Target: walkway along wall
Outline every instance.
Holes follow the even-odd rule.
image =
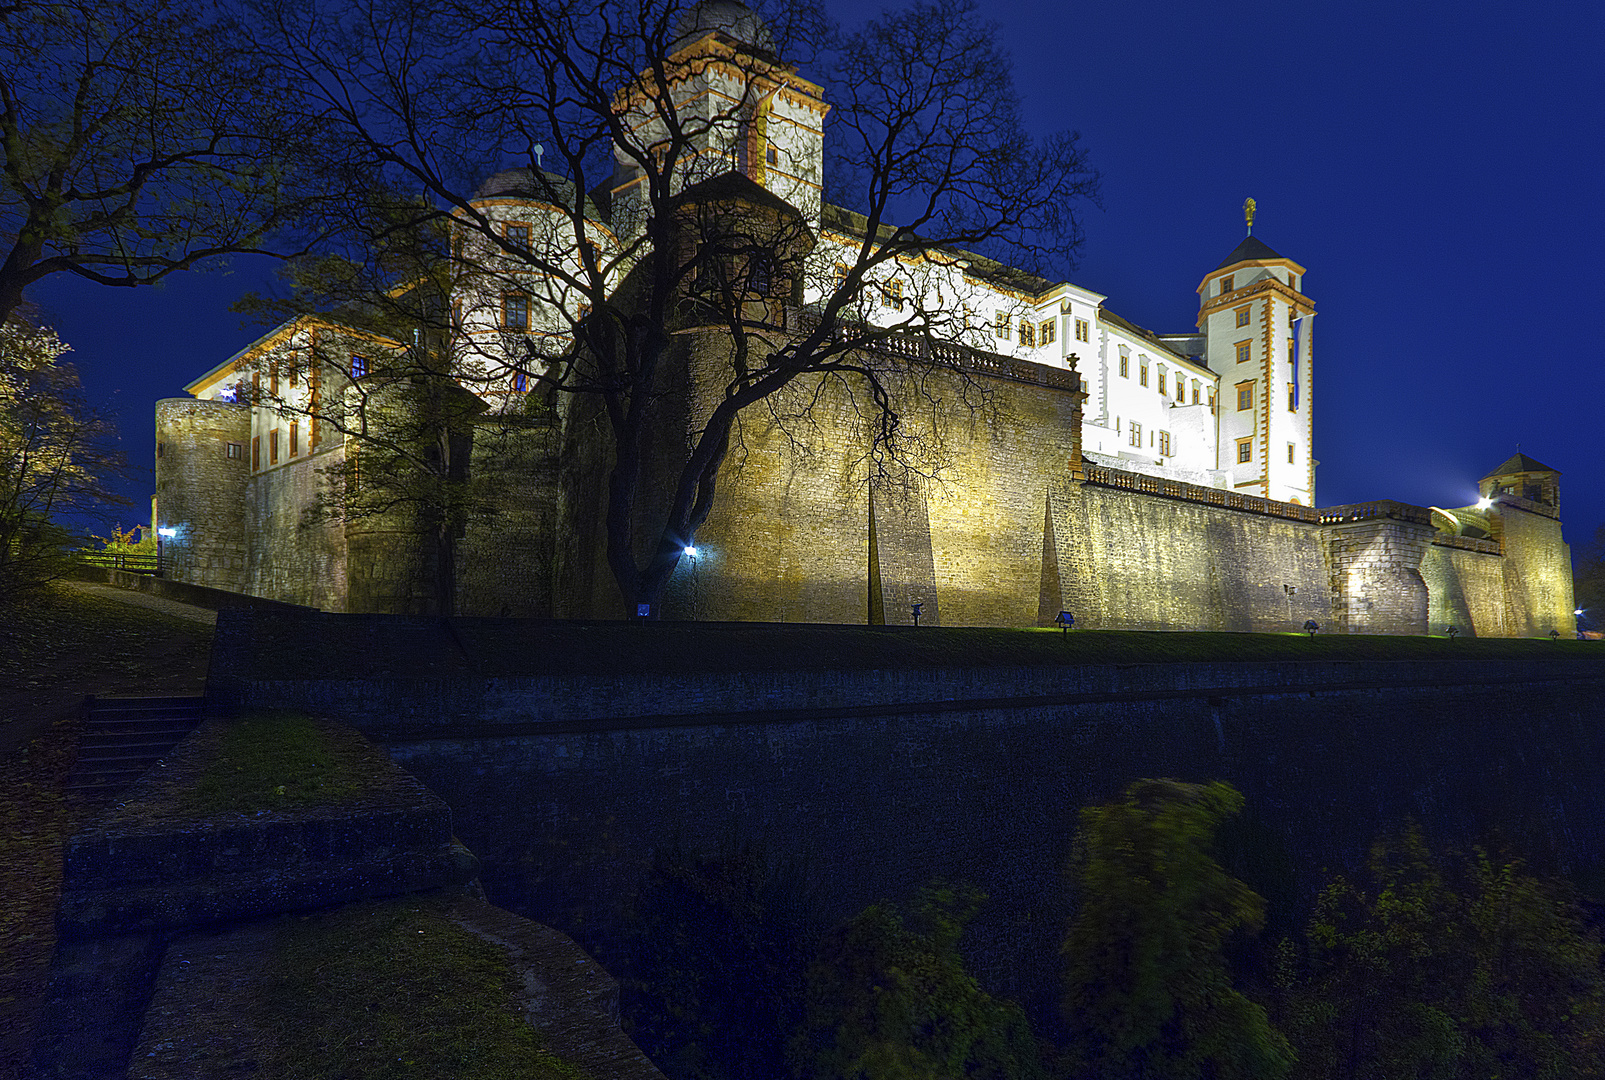
[[[636,661],[597,657],[592,675],[543,671],[541,652],[587,648],[589,629],[489,620],[387,620],[350,616],[279,617],[221,612],[209,692],[226,704],[308,708],[338,716],[385,744],[398,761],[451,803],[459,835],[481,858],[491,899],[572,933],[610,961],[624,948],[625,905],[657,851],[676,844],[700,854],[747,842],[792,865],[823,918],[841,918],[882,897],[902,899],[931,877],[972,881],[991,895],[969,941],[984,984],[1051,1014],[1068,903],[1063,876],[1079,807],[1112,798],[1133,778],[1227,779],[1246,794],[1249,809],[1227,840],[1228,861],[1287,918],[1326,867],[1355,867],[1376,834],[1415,817],[1435,839],[1469,844],[1500,834],[1541,869],[1567,873],[1597,889],[1605,878],[1605,656],[1571,660],[1081,665],[952,669],[893,667],[679,674],[630,670],[660,649],[644,636]],[[839,630],[702,628],[708,651],[776,634],[780,650],[811,657]],[[1529,644],[1587,658],[1586,644]],[[689,632],[643,626],[642,635]]]

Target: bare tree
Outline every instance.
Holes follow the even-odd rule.
[[[279,220],[283,179],[274,150],[296,139],[278,123],[283,94],[245,50],[225,11],[208,0],[64,0],[0,7],[0,322],[14,311],[29,286],[47,275],[65,272],[107,285],[149,285],[178,270],[215,264],[230,254],[263,251],[265,233]]]
[[[261,0],[261,27],[283,82],[306,88],[309,112],[330,125],[331,173],[362,189],[382,182],[414,193],[461,236],[454,265],[476,281],[464,319],[511,296],[539,313],[515,347],[494,335],[462,334],[463,349],[482,352],[486,378],[523,377],[602,420],[609,445],[605,508],[607,561],[628,612],[654,603],[716,501],[719,475],[744,411],[817,377],[851,381],[866,404],[878,444],[894,455],[903,428],[900,395],[923,369],[962,367],[951,343],[975,332],[950,286],[957,265],[1001,259],[1026,286],[1029,273],[1065,266],[1081,240],[1075,212],[1097,189],[1073,133],[1033,139],[1021,122],[1008,60],[967,0],[922,0],[843,34],[804,0],[781,0],[752,12],[729,0],[690,5],[680,0],[363,0],[328,16],[289,0]],[[548,208],[538,227],[513,233],[479,183],[495,172],[506,196]],[[688,374],[677,366],[676,337],[699,327],[718,331],[720,359]],[[825,76],[823,96],[787,59],[806,61]],[[768,130],[789,108],[792,137]]]

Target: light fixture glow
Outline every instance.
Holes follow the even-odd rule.
[[[1479,509],[1488,509],[1494,505],[1492,498],[1482,497],[1477,500],[1476,507]]]
[[[687,546],[684,550],[684,554],[694,559],[696,558],[698,553],[696,547],[692,546]]]
[[[176,529],[169,527],[160,527],[157,531],[160,536],[169,538],[176,537]]]

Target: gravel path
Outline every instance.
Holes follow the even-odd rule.
[[[77,581],[64,582],[70,588],[97,597],[139,606],[209,625],[216,625],[217,613],[213,610],[136,591],[103,584]]]

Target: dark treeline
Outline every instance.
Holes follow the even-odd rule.
[[[929,884],[904,905],[877,903],[837,926],[819,922],[798,873],[749,848],[704,856],[663,852],[634,900],[631,957],[620,967],[631,1034],[673,1080],[797,1077],[801,1080],[908,1080],[965,1077],[1081,1080],[1571,1077],[1605,1077],[1605,948],[1570,885],[1532,873],[1509,851],[1435,849],[1410,822],[1377,840],[1362,871],[1327,875],[1318,896],[1285,922],[1290,933],[1266,932],[1266,901],[1221,865],[1216,838],[1238,818],[1244,799],[1227,785],[1144,779],[1131,785],[1116,803],[1084,808],[1066,879],[1075,907],[1063,938],[1060,1013],[1034,1030],[1019,1004],[989,996],[967,971],[959,947],[966,922],[985,904],[984,894],[963,885]]]

